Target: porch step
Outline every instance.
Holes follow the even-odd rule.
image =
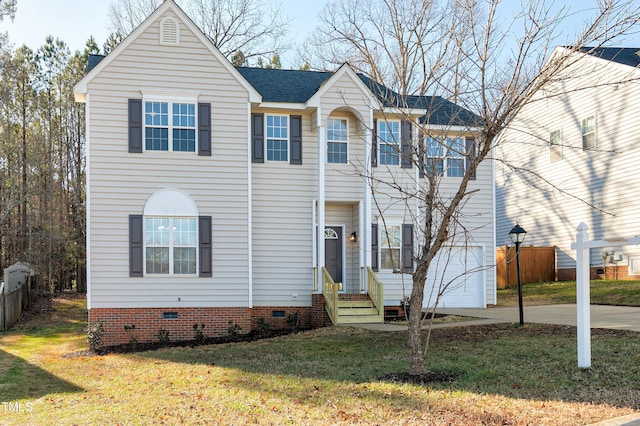
[[[377,314],[375,315],[359,315],[345,316],[339,315],[338,319],[337,324],[365,324],[382,323],[379,318]]]
[[[338,317],[336,323],[341,324],[368,323],[377,323],[381,322],[380,316],[378,315],[378,311],[371,300],[340,300],[338,303]]]
[[[374,306],[372,301],[368,300],[339,300],[338,302],[338,306],[340,309],[345,308],[373,308]]]

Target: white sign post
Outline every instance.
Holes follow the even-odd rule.
[[[590,314],[590,248],[616,247],[640,244],[640,237],[626,238],[620,238],[605,240],[589,241],[588,226],[584,223],[580,223],[577,228],[576,242],[571,244],[571,248],[576,250],[576,292],[577,314],[578,367],[583,368],[591,368],[591,337]]]

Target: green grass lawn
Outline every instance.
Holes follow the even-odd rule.
[[[627,306],[640,306],[640,281],[602,280],[592,280],[590,284],[591,304],[597,304]],[[576,303],[576,282],[572,281],[565,282],[552,282],[530,283],[522,285],[523,303],[529,305],[534,305],[568,303]],[[498,290],[498,306],[517,306],[517,287]]]
[[[87,357],[68,357],[72,353],[87,349],[84,339],[86,312],[83,299],[57,299],[53,310],[0,336],[0,382],[0,424],[380,424],[586,424],[640,410],[640,365],[636,362],[640,347],[640,336],[636,333],[602,330],[593,331],[593,368],[586,370],[577,369],[575,328],[542,325],[457,327],[434,330],[428,361],[431,370],[456,374],[459,378],[451,382],[419,386],[379,380],[383,375],[406,371],[406,332],[374,332],[356,328],[334,327],[254,342],[167,349],[147,352]]]

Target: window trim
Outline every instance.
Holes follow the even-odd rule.
[[[197,96],[191,97],[153,95],[149,96],[143,96],[142,101],[142,152],[165,152],[187,154],[198,154],[199,150],[199,104]],[[146,144],[146,139],[147,127],[153,127],[146,124],[146,106],[147,102],[152,102],[167,103],[168,107],[168,126],[166,127],[168,132],[168,150],[161,150],[147,149]],[[173,122],[173,104],[189,104],[194,106],[194,128],[188,128],[194,130],[194,151],[173,150],[173,131],[174,127]],[[177,128],[185,128],[179,125]]]
[[[326,152],[325,160],[326,164],[349,164],[350,158],[349,154],[350,140],[350,122],[348,117],[327,117],[326,135],[327,153]],[[346,141],[334,140],[329,140],[329,120],[344,121],[346,124]],[[344,144],[346,147],[346,162],[329,162],[329,149],[328,147],[330,142]]]
[[[377,140],[377,166],[401,166],[401,148],[402,126],[402,121],[394,119],[378,119],[377,122],[376,136]],[[381,138],[381,127],[383,123],[387,126],[388,124],[393,123],[397,124],[397,135],[394,135],[395,142],[387,142]],[[382,161],[383,155],[387,155],[387,153],[383,153],[383,145],[391,146],[395,146],[394,150],[395,164],[386,163]]]
[[[290,160],[291,150],[291,131],[290,114],[282,114],[264,113],[264,161],[271,163],[285,163],[289,164]],[[268,117],[284,117],[287,119],[285,120],[287,131],[286,145],[287,151],[287,155],[286,159],[280,160],[269,160],[269,139],[282,141],[282,138],[277,139],[268,137]]]
[[[598,127],[597,118],[597,114],[593,113],[581,119],[580,124],[581,135],[582,149],[585,151],[593,150],[597,149],[598,144],[597,131]],[[585,134],[585,121],[593,118],[593,129]],[[585,137],[593,135],[593,143],[590,147],[585,145]]]

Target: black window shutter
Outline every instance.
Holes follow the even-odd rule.
[[[264,163],[264,114],[251,114],[252,138],[252,163]]]
[[[401,121],[401,168],[412,168],[413,164],[412,145],[412,123],[409,121]]]
[[[211,103],[198,103],[198,155],[203,156],[212,156],[211,139]]]
[[[298,165],[302,164],[302,116],[290,116],[290,164]]]
[[[372,269],[375,273],[379,270],[378,261],[378,253],[379,249],[378,236],[378,224],[372,224],[371,237],[371,261]]]
[[[143,265],[144,257],[143,253],[144,249],[143,244],[143,215],[129,215],[129,249],[130,277],[143,277]]]
[[[413,241],[413,224],[402,224],[402,272],[413,272],[413,259],[414,255],[413,250],[414,246]]]
[[[200,216],[198,225],[199,231],[199,277],[212,277],[212,216]]]
[[[128,151],[131,153],[142,153],[142,99],[128,99],[128,125],[129,129],[128,136]]]
[[[371,163],[372,167],[376,167],[378,163],[377,158],[377,121],[376,119],[373,120],[372,139],[371,161]]]
[[[475,161],[476,155],[476,146],[474,137],[467,137],[465,141],[466,143],[465,169],[465,171],[469,169],[471,162]],[[475,169],[471,177],[472,181],[476,179],[476,172]]]

